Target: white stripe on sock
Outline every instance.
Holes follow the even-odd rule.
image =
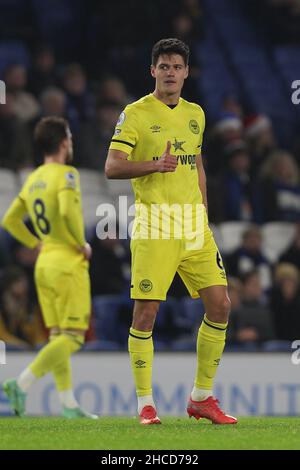
[[[79,405],[74,396],[73,390],[71,388],[70,390],[66,390],[61,392],[59,392],[59,396],[61,404],[66,407],[74,409],[79,407]]]
[[[140,414],[140,413],[145,406],[152,406],[156,409],[153,399],[152,395],[147,395],[149,396],[145,396],[137,397],[138,401],[138,414]]]
[[[212,390],[201,389],[194,386],[191,395],[191,397],[193,401],[201,401],[205,400],[209,397],[212,396]]]
[[[37,378],[32,372],[30,369],[31,368],[26,368],[20,375],[17,380],[17,383],[23,392],[27,392],[37,379]]]

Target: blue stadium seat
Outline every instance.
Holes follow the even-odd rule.
[[[291,354],[291,343],[290,341],[278,340],[271,340],[263,343],[262,348],[263,352],[290,352]]]
[[[0,74],[1,76],[8,65],[15,64],[20,64],[27,68],[29,67],[30,63],[30,59],[29,52],[26,46],[20,41],[0,41]]]
[[[97,339],[116,342],[120,344],[122,343],[120,336],[121,335],[120,314],[122,307],[127,306],[132,309],[132,301],[121,296],[97,296],[93,298],[94,318],[94,322]],[[128,335],[128,328],[127,330],[127,337]]]
[[[73,48],[80,47],[81,44],[84,13],[84,2],[81,0],[32,0],[32,6],[40,32],[44,40],[50,42],[56,50],[57,54],[62,54],[63,51],[74,52]]]
[[[181,313],[180,320],[185,327],[193,330],[197,330],[204,316],[205,310],[203,303],[201,299],[193,299],[189,297],[184,297],[181,301]]]
[[[177,328],[177,321],[179,310],[179,306],[177,300],[172,298],[168,298],[165,302],[161,302],[159,310],[156,319],[154,333],[154,340],[160,348],[164,349],[166,344],[170,343],[172,336],[172,332],[169,331],[173,328]]]
[[[121,349],[120,344],[116,342],[112,341],[100,340],[96,340],[94,341],[90,341],[86,343],[82,349],[83,352],[104,351],[117,351]]]
[[[99,340],[118,341],[118,318],[119,310],[122,304],[122,300],[116,296],[98,296],[93,298],[94,318],[96,335]]]
[[[240,344],[234,344],[226,343],[225,346],[225,352],[258,352],[261,350],[260,349],[259,345],[255,343],[249,342],[250,343]]]

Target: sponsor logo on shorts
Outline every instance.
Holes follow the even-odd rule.
[[[196,120],[190,120],[189,125],[189,127],[192,133],[197,134],[201,133],[200,132],[200,129],[198,124]]]
[[[141,281],[139,285],[141,291],[147,293],[152,291],[153,285],[151,281],[147,279],[145,279]]]

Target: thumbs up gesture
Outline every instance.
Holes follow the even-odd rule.
[[[170,152],[171,148],[171,142],[169,141],[168,140],[166,148],[163,154],[156,162],[157,172],[163,173],[168,172],[175,172],[178,163],[177,162],[177,158],[176,156],[171,154]]]

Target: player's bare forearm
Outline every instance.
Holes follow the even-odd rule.
[[[159,172],[159,173],[172,172],[176,170],[178,164],[176,156],[170,154],[171,143],[167,141],[167,146],[165,151],[159,159],[154,161],[145,161],[137,162],[128,160],[128,154],[118,150],[109,150],[109,151],[105,166],[105,174],[108,179],[131,179],[140,177]]]
[[[128,161],[127,158],[121,157],[112,156],[111,151],[110,151],[106,162],[105,169],[105,174],[108,179],[130,179],[145,176],[156,172],[155,163],[154,161],[148,161],[138,162]],[[117,150],[112,152],[118,152]],[[124,152],[120,152],[121,155]]]
[[[203,203],[206,209],[207,213],[208,213],[207,195],[206,182],[206,176],[205,171],[204,169],[201,155],[198,155],[196,158],[198,174],[199,187],[202,195]]]

